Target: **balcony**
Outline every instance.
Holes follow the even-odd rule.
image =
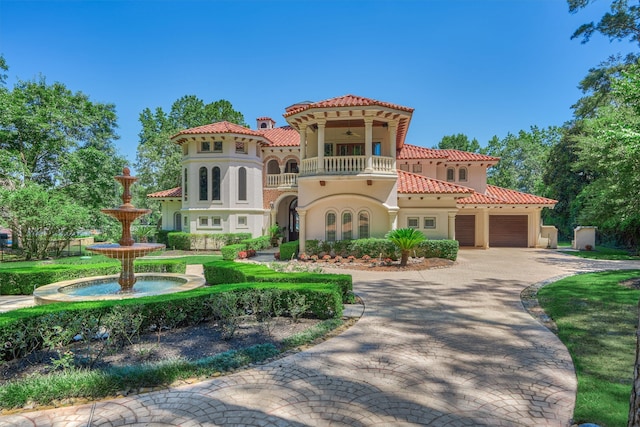
[[[269,188],[277,188],[281,187],[290,188],[297,187],[297,183],[298,173],[284,173],[282,174],[267,174],[266,178],[266,186]]]
[[[303,159],[300,166],[300,176],[319,175],[352,175],[364,173],[367,165],[366,156],[325,156],[323,159],[323,164],[319,165],[318,157]],[[394,158],[390,157],[376,156],[372,156],[371,172],[367,170],[367,173],[382,174],[395,174],[394,163]]]

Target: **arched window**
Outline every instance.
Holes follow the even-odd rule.
[[[455,179],[455,172],[454,168],[449,168],[447,169],[446,178],[448,182],[453,182]]]
[[[182,220],[181,213],[179,212],[175,212],[174,215],[174,230],[177,231],[182,231]]]
[[[296,160],[291,159],[287,161],[285,168],[285,173],[298,173],[298,166]]]
[[[212,168],[212,199],[217,201],[221,200],[221,185],[220,168],[216,166]]]
[[[208,198],[208,172],[206,167],[201,167],[199,170],[199,201],[206,201]]]
[[[278,160],[272,159],[267,164],[267,174],[271,174],[271,175],[280,173],[280,169],[278,164]]]
[[[464,182],[468,181],[467,180],[467,169],[463,167],[459,169],[458,174],[458,180]]]
[[[242,167],[238,169],[238,200],[243,201],[247,201],[247,173],[246,168]]]
[[[359,231],[358,239],[370,238],[369,217],[369,213],[365,211],[361,211],[358,215],[358,233]]]
[[[353,238],[352,233],[352,213],[347,211],[342,213],[342,240],[350,240]]]
[[[331,242],[336,241],[336,214],[333,212],[329,212],[326,214],[325,231],[326,236],[325,240]]]
[[[263,129],[267,128],[267,123],[263,122],[264,123],[261,123],[260,127]]]
[[[186,168],[185,167],[184,172],[183,186],[184,188],[184,200],[187,201],[188,199],[188,172]]]

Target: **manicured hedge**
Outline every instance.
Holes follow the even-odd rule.
[[[191,250],[191,241],[189,233],[181,232],[170,232],[167,236],[167,243],[168,241],[167,249],[183,250],[187,251]]]
[[[251,263],[240,263],[222,260],[224,261],[214,261],[204,264],[204,273],[206,281],[210,285],[216,285],[245,282],[262,282],[281,283],[285,282],[296,283],[332,283],[336,285],[340,288],[343,301],[347,303],[353,301],[352,282],[352,276],[345,274],[331,274],[304,272],[289,273],[281,272],[277,272],[263,265]]]
[[[457,259],[459,244],[457,240],[426,240],[421,242],[415,250],[415,256],[419,257],[448,259],[454,261]]]
[[[242,251],[246,251],[246,244],[236,244],[224,246],[221,249],[221,253],[224,260],[233,260],[238,258],[238,254]]]
[[[238,244],[245,240],[253,238],[251,233],[226,233],[204,234],[200,234],[181,232],[168,232],[167,237],[167,248],[170,249],[184,250],[188,251],[194,249],[202,249],[206,250],[211,249],[216,250],[226,245]]]
[[[240,242],[246,246],[246,249],[254,250],[256,251],[268,248],[271,246],[270,240],[270,236],[262,236],[243,240]]]
[[[280,260],[287,261],[293,259],[297,256],[299,248],[299,241],[291,241],[293,242],[288,242],[280,244]]]
[[[120,300],[52,304],[19,309],[0,314],[0,356],[0,360],[9,360],[24,356],[42,347],[43,343],[43,332],[60,331],[59,336],[48,337],[52,339],[69,339],[81,333],[84,326],[103,321],[111,313],[124,307],[142,315],[143,320],[142,329],[186,326],[201,323],[212,316],[210,309],[212,299],[226,292],[243,293],[271,290],[278,291],[279,303],[288,311],[298,295],[304,295],[306,302],[309,306],[308,313],[322,319],[342,316],[342,300],[339,288],[334,284],[324,283],[237,283],[210,287],[206,287],[179,293]]]
[[[31,267],[15,268],[0,270],[0,295],[31,295],[35,288],[56,282],[94,276],[115,275],[120,273],[121,267],[119,262],[91,264],[54,264]],[[138,273],[152,272],[157,273],[184,273],[186,269],[186,261],[178,259],[164,259],[160,260],[135,260],[133,269]]]

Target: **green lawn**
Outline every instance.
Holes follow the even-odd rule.
[[[574,423],[592,422],[604,427],[627,426],[627,421],[635,355],[635,332],[638,321],[638,303],[640,291],[619,285],[624,280],[640,277],[640,270],[630,270],[576,275],[543,287],[538,293],[539,304],[557,324],[559,337],[567,347],[573,359],[578,380],[578,392],[574,417]]]
[[[45,264],[57,264],[61,265],[76,264],[90,264],[119,263],[118,260],[111,259],[102,255],[91,255],[88,257],[65,257],[53,260],[49,260],[6,262],[0,263],[0,270],[5,269],[9,269],[29,267],[33,267]],[[222,260],[222,255],[186,255],[179,258],[186,260],[187,265],[198,264],[202,264],[216,260]],[[161,255],[159,252],[157,255]]]
[[[568,251],[564,253],[576,256],[589,259],[616,260],[640,260],[640,257],[636,255],[631,255],[628,250],[610,248],[602,246],[596,246],[594,250],[588,251]]]

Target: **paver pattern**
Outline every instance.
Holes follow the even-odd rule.
[[[584,260],[552,251],[532,249],[462,250],[457,263],[453,268],[391,273],[353,272],[355,292],[365,301],[365,310],[359,322],[344,333],[306,351],[237,373],[188,386],[79,406],[16,414],[0,418],[0,426],[144,426],[327,426],[331,425],[354,426],[567,426],[571,423],[576,387],[573,365],[566,349],[556,337],[527,313],[520,302],[520,292],[531,284],[579,272],[609,269],[640,268],[639,262],[608,262]]]

